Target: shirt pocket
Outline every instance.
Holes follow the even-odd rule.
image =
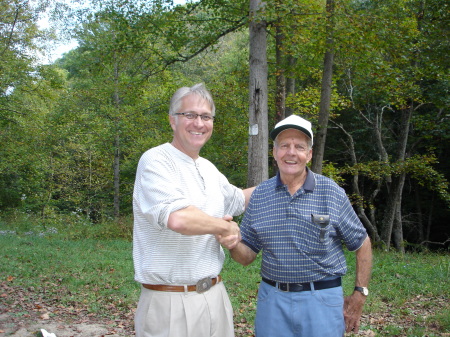
[[[332,223],[331,219],[329,219],[328,214],[325,218],[324,214],[318,215],[323,217],[326,220],[328,216],[328,221],[324,221],[320,223],[309,214],[309,216],[304,216],[299,219],[295,230],[296,244],[298,249],[307,254],[318,255],[318,256],[328,254],[331,247],[332,242],[336,236],[336,231]]]
[[[329,238],[330,231],[332,227],[331,224],[330,220],[330,216],[327,214],[313,214],[315,213],[311,214],[311,220],[314,225],[319,229],[319,242],[325,244],[326,244]]]

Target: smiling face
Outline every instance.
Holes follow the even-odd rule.
[[[203,121],[200,117],[190,120],[181,114],[176,116],[169,116],[171,126],[174,132],[174,136],[171,144],[176,148],[194,159],[198,158],[201,149],[209,139],[211,137],[213,128],[213,121]],[[190,95],[183,97],[181,101],[181,106],[178,112],[182,113],[187,112],[191,112],[199,115],[206,114],[212,115],[210,103],[196,94],[190,94]]]
[[[304,184],[303,183],[306,176],[306,164],[312,159],[312,150],[308,143],[309,138],[301,131],[294,129],[288,129],[283,131],[277,136],[273,150],[273,155],[278,165],[281,179],[285,184],[292,182]]]

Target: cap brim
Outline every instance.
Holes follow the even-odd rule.
[[[312,139],[312,135],[311,134],[308,130],[297,125],[290,124],[286,124],[272,130],[270,134],[272,140],[275,140],[278,135],[278,134],[287,129],[296,129],[302,132],[307,135],[310,139]]]

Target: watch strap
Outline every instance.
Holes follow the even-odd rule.
[[[357,291],[361,292],[364,296],[368,296],[368,291],[367,287],[361,287],[355,286],[354,290]]]

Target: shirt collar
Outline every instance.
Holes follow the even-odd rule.
[[[170,143],[166,143],[165,145],[167,149],[172,155],[177,157],[182,160],[188,163],[196,165],[200,160],[201,157],[197,158],[197,160],[195,160],[186,154],[175,147]]]
[[[303,188],[306,192],[313,192],[315,187],[315,177],[313,172],[307,167],[306,168],[307,172],[307,176],[304,183]]]
[[[307,166],[306,169],[307,175],[304,183],[302,187],[305,191],[306,192],[313,192],[315,187],[315,179],[314,174]],[[284,185],[281,180],[279,171],[278,170],[276,177],[276,188],[278,188],[284,186]]]

